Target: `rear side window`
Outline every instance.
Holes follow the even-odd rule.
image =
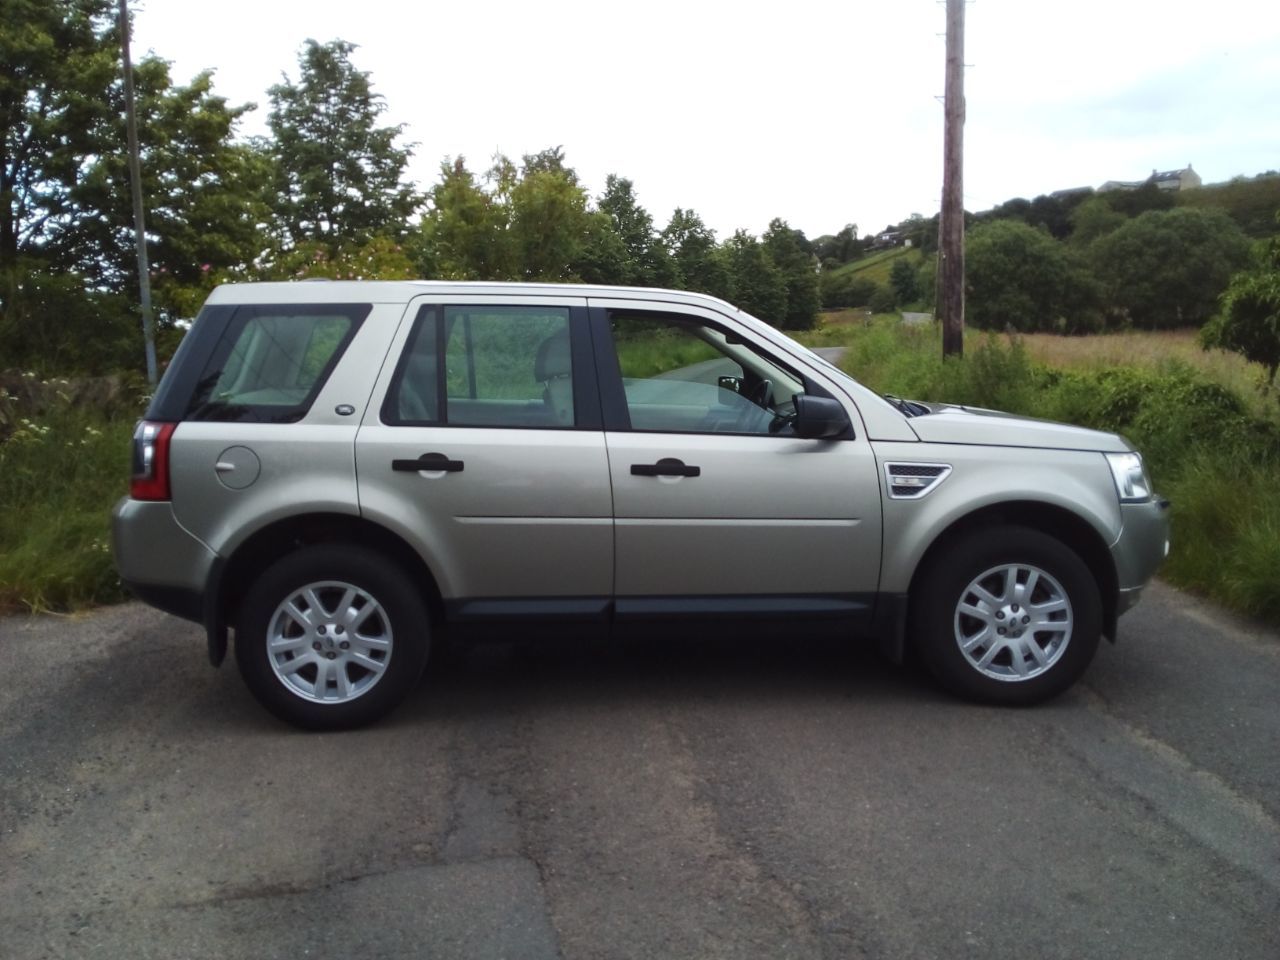
[[[293,423],[304,417],[371,307],[367,304],[352,305],[246,306],[235,308],[199,377],[187,415],[188,420]]]
[[[573,428],[576,424],[569,308],[549,306],[425,306],[421,310],[389,390],[382,412],[384,422],[395,425],[444,425],[525,428]]]

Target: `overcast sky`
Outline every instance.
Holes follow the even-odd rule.
[[[405,124],[405,140],[416,144],[410,176],[424,187],[435,181],[442,158],[461,154],[478,173],[499,150],[512,158],[557,144],[595,197],[609,172],[628,177],[660,228],[676,206],[694,208],[722,237],[740,227],[759,234],[775,216],[815,237],[854,222],[865,235],[916,212],[929,216],[938,210],[941,180],[944,6],[934,0],[790,0],[786,3],[538,0],[413,4],[388,0],[223,0],[208,6],[185,0],[130,0],[135,13],[134,57],[150,50],[172,62],[175,81],[186,82],[200,69],[215,69],[215,91],[234,103],[258,103],[240,133],[265,133],[269,85],[298,76],[297,51],[307,38],[358,43],[353,60],[387,102],[386,122]],[[976,212],[1009,199],[1116,179],[1135,179],[1191,163],[1207,184],[1280,167],[1280,7],[1271,0],[1160,0],[979,0],[966,8],[966,206]]]

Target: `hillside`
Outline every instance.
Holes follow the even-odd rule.
[[[870,280],[879,285],[887,285],[894,262],[904,258],[912,267],[918,267],[924,258],[917,248],[897,247],[887,250],[878,252],[832,269],[829,273],[831,279],[850,280],[856,277]]]
[[[1267,176],[1250,179],[1239,179],[1219,184],[1206,185],[1197,189],[1178,192],[1176,196],[1178,206],[1222,209],[1251,237],[1265,237],[1275,233],[1277,213],[1280,209],[1280,176]]]

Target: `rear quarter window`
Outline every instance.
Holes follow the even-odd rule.
[[[372,306],[367,303],[366,304],[238,306],[227,321],[198,377],[186,416],[187,420],[292,423],[304,417]]]

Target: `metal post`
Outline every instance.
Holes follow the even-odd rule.
[[[942,203],[940,221],[938,284],[939,288],[938,309],[943,328],[943,356],[959,356],[963,353],[965,271],[964,266],[963,133],[965,106],[963,87],[964,9],[966,0],[947,0],[944,161]]]
[[[130,49],[129,20],[126,0],[119,0],[119,15],[123,60],[125,104],[130,176],[131,180],[141,306],[148,382],[154,387],[158,380],[154,326],[152,314],[148,256],[146,249],[145,226],[140,161]]]

